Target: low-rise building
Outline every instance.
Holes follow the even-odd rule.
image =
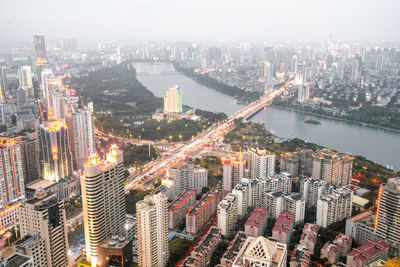
[[[329,242],[325,243],[321,250],[320,258],[322,259],[326,258],[328,262],[332,264],[337,263],[340,257],[340,254],[341,248],[339,245],[332,242]]]
[[[354,238],[354,240],[363,244],[374,239],[378,238],[374,228],[376,216],[372,211],[368,210],[364,212],[356,215],[346,220],[346,227],[345,234]]]
[[[34,266],[39,267],[43,267],[47,266],[46,250],[44,238],[43,240],[39,235],[33,236],[28,235],[14,243],[15,251],[16,252],[33,258]]]
[[[245,224],[245,232],[248,236],[253,237],[257,237],[263,235],[267,226],[268,220],[268,209],[263,207],[258,207],[253,210],[253,211],[247,220]]]
[[[220,265],[223,267],[231,267],[239,252],[246,241],[248,236],[245,232],[239,231],[235,236],[235,237],[229,244],[227,249],[223,255],[221,259],[221,261]]]
[[[321,258],[325,258],[327,259],[329,263],[334,264],[338,262],[341,256],[342,257],[346,257],[349,252],[350,252],[352,244],[352,237],[347,235],[340,234],[335,237],[335,239],[331,242],[329,242],[325,243],[321,250]]]
[[[309,250],[305,247],[300,245],[296,245],[292,252],[289,265],[291,266],[289,267],[305,267],[309,266],[311,261],[310,256],[311,254]]]
[[[245,243],[242,247],[233,264],[232,263],[232,267],[254,266],[275,267],[285,267],[287,259],[287,249],[286,245],[260,236],[256,238],[248,237]]]
[[[347,267],[363,267],[368,265],[380,259],[387,259],[389,247],[389,244],[382,240],[377,239],[367,242],[360,247],[353,249],[347,256]]]
[[[209,229],[209,230],[200,240],[189,256],[183,260],[183,262],[178,266],[189,266],[204,267],[208,266],[208,264],[213,253],[221,240],[221,230],[214,226]]]
[[[299,245],[306,248],[310,254],[313,254],[314,252],[315,247],[318,235],[318,229],[319,229],[318,225],[309,223],[306,223],[304,226],[301,237],[300,238]]]
[[[294,216],[291,212],[281,212],[272,230],[272,237],[279,242],[288,245],[291,237],[292,232],[294,225]]]
[[[186,215],[186,230],[188,233],[195,234],[207,223],[209,219],[215,212],[218,204],[226,193],[226,191],[220,190],[214,190],[207,193],[203,194],[202,198],[198,201],[191,207],[189,209]]]
[[[120,267],[128,266],[132,266],[133,262],[132,244],[131,240],[127,240],[124,236],[115,236],[107,239],[101,244],[97,248],[97,253],[98,257],[97,266],[99,267],[116,266],[122,266]]]
[[[173,229],[177,227],[181,223],[184,221],[187,212],[191,206],[193,206],[196,201],[196,190],[194,189],[186,189],[181,192],[172,202],[168,204],[168,221],[169,229]]]

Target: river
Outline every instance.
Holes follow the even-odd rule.
[[[304,140],[334,149],[341,152],[348,152],[354,155],[360,155],[385,166],[390,165],[396,170],[400,170],[400,133],[388,130],[367,126],[362,126],[356,123],[347,122],[310,115],[303,114],[295,111],[285,110],[273,107],[269,107],[253,117],[252,121],[263,123],[267,129],[278,136],[285,138],[292,138],[296,137]],[[162,63],[157,65],[148,63],[134,63],[139,81],[158,97],[163,97],[168,86],[178,84],[181,86],[183,93],[183,104],[209,111],[219,112],[223,112],[229,115],[233,114],[243,106],[237,104],[235,99],[210,88],[199,84],[180,73],[175,71],[172,65],[167,63]],[[308,119],[315,119],[323,124],[320,125],[307,124],[303,121]]]

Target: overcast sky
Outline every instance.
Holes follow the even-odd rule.
[[[268,41],[293,40],[325,40],[330,33],[337,40],[400,40],[400,0],[246,0],[242,1],[226,0],[94,0],[0,0],[0,40],[31,40],[34,34],[45,34],[48,40],[64,37],[75,37],[81,40],[142,39],[175,40],[246,40],[251,41],[264,40]]]

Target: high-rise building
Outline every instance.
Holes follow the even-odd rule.
[[[229,236],[233,231],[234,230],[237,223],[238,218],[238,214],[237,209],[238,205],[237,201],[237,197],[231,193],[230,193],[223,198],[220,202],[217,207],[218,228],[221,230],[221,234],[225,236]]]
[[[24,181],[23,150],[21,144],[14,139],[3,137],[0,140],[0,213],[0,228],[12,225],[16,222],[17,212],[16,208],[22,204],[22,201],[25,195]]]
[[[68,240],[66,222],[66,213],[63,201],[58,199],[57,195],[50,192],[46,192],[43,188],[39,188],[32,199],[28,200],[19,208],[20,229],[22,237],[29,236],[40,236],[44,241],[46,256],[46,264],[37,266],[44,266],[65,267],[68,263],[68,257],[67,253],[69,245],[68,244]],[[41,257],[33,257],[37,259]]]
[[[62,41],[62,47],[64,52],[76,52],[77,50],[77,42],[76,38],[63,38]]]
[[[316,207],[319,198],[327,194],[336,188],[333,185],[329,184],[324,181],[320,180],[316,180],[308,178],[303,178],[300,182],[300,192],[303,196],[305,199],[307,205]]]
[[[17,98],[17,105],[20,107],[28,104],[28,94],[27,89],[23,87],[19,87],[17,90],[16,94]]]
[[[73,109],[71,116],[71,127],[68,128],[71,134],[70,138],[72,139],[71,149],[75,163],[77,168],[82,170],[84,165],[90,154],[95,153],[96,151],[96,145],[94,139],[93,109],[93,103],[89,103],[88,107],[84,107],[81,109]]]
[[[257,148],[250,148],[249,151],[249,164],[248,162],[249,173],[250,179],[265,179],[266,177],[273,176],[275,172],[275,154],[273,154],[265,149],[261,149]]]
[[[39,145],[37,137],[37,133],[36,132],[32,134],[28,134],[24,137],[22,139],[24,154],[25,177],[25,184],[27,184],[35,180],[40,179],[41,175],[40,174],[39,149]]]
[[[248,214],[248,208],[253,205],[252,204],[251,202],[252,198],[252,189],[250,184],[245,182],[241,182],[237,184],[236,185],[232,191],[232,194],[236,196],[237,197],[238,207],[238,215],[241,219],[242,218]]]
[[[185,162],[181,162],[169,168],[167,173],[168,177],[168,182],[164,181],[164,183],[171,183],[169,192],[167,192],[167,198],[172,199],[182,192],[182,190],[188,189],[188,188],[196,190],[197,194],[201,193],[202,189],[208,185],[208,173],[207,169],[200,167],[195,167],[193,163]]]
[[[161,267],[166,266],[169,257],[168,236],[168,213],[167,208],[168,202],[167,197],[162,193],[144,197],[144,200],[140,201],[136,204],[137,228],[138,264],[142,267],[153,267],[151,266]]]
[[[316,224],[320,226],[325,228],[333,223],[340,221],[349,217],[351,217],[352,207],[352,201],[353,191],[347,187],[343,187],[338,189],[330,191],[330,194],[320,197],[317,202],[317,209]]]
[[[313,154],[313,168],[312,175],[313,179],[322,180],[328,183],[338,186],[344,186],[349,184],[351,180],[352,176],[353,157],[345,154],[341,154],[324,149],[317,151]]]
[[[230,155],[226,157],[222,158],[223,168],[223,189],[229,191],[231,191],[237,183],[239,183],[244,176],[245,174],[245,161],[243,158],[241,154],[235,155],[237,156]]]
[[[32,88],[33,86],[32,81],[32,77],[31,66],[22,66],[18,71],[19,82],[19,86],[21,87],[28,88]]]
[[[86,250],[86,257],[93,267],[97,265],[97,247],[112,235],[125,235],[126,208],[125,205],[124,181],[123,153],[116,145],[112,145],[109,152],[104,160],[99,160],[97,154],[91,154],[89,160],[84,166],[84,174],[81,180],[82,201]]]
[[[295,224],[298,224],[304,222],[305,210],[305,200],[301,194],[297,193],[290,193],[292,194],[284,195],[283,200],[283,205],[282,210],[285,211],[290,212],[295,216],[294,221]]]
[[[5,96],[8,89],[8,83],[7,78],[6,67],[0,67],[0,99],[2,104],[4,101],[4,96]]]
[[[267,61],[265,61],[262,67],[261,73],[261,77],[264,79],[265,85],[265,89],[269,90],[272,89],[273,81],[273,69],[271,63]]]
[[[34,35],[34,47],[36,60],[36,64],[37,66],[46,65],[48,61],[47,60],[46,53],[45,36],[43,35]]]
[[[169,86],[166,92],[166,94],[164,98],[164,112],[171,113],[181,113],[183,109],[181,108],[183,107],[182,102],[182,91],[179,85],[175,85],[177,86]]]
[[[398,248],[400,245],[400,220],[399,222],[400,214],[400,177],[388,179],[387,184],[381,184],[379,191],[378,197],[378,201],[375,224],[375,229],[378,236],[386,239],[390,244],[395,244]]]
[[[298,85],[302,85],[304,82],[305,64],[304,62],[303,62],[298,62],[296,71],[295,84]]]
[[[68,133],[66,125],[64,120],[55,120],[51,121],[47,121],[42,124],[38,133],[39,147],[40,171],[43,179],[57,182],[62,179],[68,177],[72,174],[72,159],[70,149]]]
[[[308,83],[303,83],[305,84],[301,84],[297,85],[298,89],[298,102],[302,103],[310,98],[310,84]]]
[[[292,58],[291,67],[291,71],[295,73],[296,73],[297,69],[298,58],[297,55],[293,55]]]
[[[312,176],[313,166],[313,158],[312,160],[313,150],[303,150],[296,152],[287,152],[281,155],[280,166],[281,172],[285,172],[289,173],[295,177],[299,175],[306,176]]]

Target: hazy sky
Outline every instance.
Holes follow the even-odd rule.
[[[81,40],[140,39],[181,40],[271,40],[323,40],[330,34],[337,40],[400,40],[400,0],[247,0],[243,1],[225,0],[93,0],[0,0],[0,40],[31,40],[33,35],[38,33],[45,34],[47,38],[76,37]]]

